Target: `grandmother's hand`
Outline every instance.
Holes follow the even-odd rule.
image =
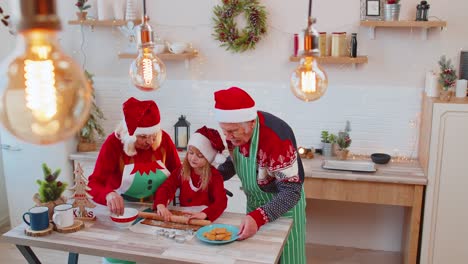
[[[107,206],[112,214],[115,214],[119,216],[124,214],[124,201],[122,197],[122,196],[115,192],[111,192],[106,195]]]

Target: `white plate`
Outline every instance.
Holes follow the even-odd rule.
[[[330,160],[324,160],[322,164],[322,168],[326,169],[337,170],[355,171],[366,172],[374,172],[376,171],[375,164],[372,162],[360,161],[352,161]]]

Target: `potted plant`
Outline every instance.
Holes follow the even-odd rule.
[[[336,143],[337,149],[336,149],[335,153],[338,159],[343,160],[347,159],[347,158],[349,151],[347,148],[350,146],[352,140],[351,139],[349,135],[349,133],[351,130],[350,120],[346,121],[346,125],[344,131],[340,131],[337,138],[336,139]]]
[[[325,130],[324,130],[322,131],[321,132],[321,141],[323,145],[322,150],[322,155],[326,157],[331,157],[333,152],[332,149],[334,144],[336,140],[336,135],[332,134]]]
[[[352,141],[348,133],[349,132],[339,132],[337,139],[338,150],[336,151],[337,157],[340,160],[346,160],[349,153],[349,150],[347,149],[350,145]]]
[[[386,4],[384,6],[384,20],[387,21],[397,21],[399,20],[400,6],[400,0],[386,0]]]
[[[104,137],[105,133],[103,128],[99,122],[99,120],[105,119],[103,113],[96,104],[94,91],[93,84],[94,84],[93,77],[94,75],[85,70],[85,74],[87,77],[93,92],[92,91],[93,100],[90,112],[89,118],[81,129],[78,134],[78,141],[77,151],[82,152],[93,151],[97,150],[97,137]]]
[[[79,20],[86,20],[87,12],[85,11],[91,7],[91,5],[87,4],[88,0],[77,0],[75,4],[75,5],[79,10],[80,11],[76,13]]]
[[[440,67],[440,70],[438,82],[440,85],[440,91],[439,98],[443,101],[449,101],[451,97],[453,92],[452,89],[455,85],[457,78],[456,71],[453,65],[452,64],[450,59],[447,59],[445,55],[443,55],[440,59],[438,63]]]
[[[49,208],[49,219],[52,219],[53,212],[56,205],[63,204],[66,202],[66,198],[62,196],[68,184],[57,180],[58,177],[61,171],[60,169],[56,169],[53,173],[46,163],[42,163],[42,168],[44,180],[39,179],[35,182],[39,185],[38,193],[34,194],[33,199],[37,206],[45,206]]]

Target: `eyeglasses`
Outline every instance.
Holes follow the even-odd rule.
[[[149,135],[139,135],[135,136],[138,137],[136,138],[142,141],[149,141],[147,140],[155,141],[157,137],[157,135],[156,134],[153,134]]]

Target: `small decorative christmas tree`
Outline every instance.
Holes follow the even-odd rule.
[[[62,170],[58,169],[52,173],[51,169],[47,165],[46,163],[42,163],[42,168],[44,176],[44,180],[38,180],[36,181],[39,186],[39,198],[40,202],[45,203],[58,200],[67,187],[67,183],[63,183],[60,181],[56,181],[61,171]]]
[[[44,178],[44,180],[38,180],[36,181],[39,186],[38,193],[34,194],[33,199],[37,206],[45,206],[49,208],[49,217],[50,221],[54,212],[54,207],[60,204],[66,203],[66,198],[61,195],[66,190],[67,184],[57,180],[61,170],[58,169],[52,173],[51,169],[47,165],[47,164],[43,162],[42,167]]]
[[[88,181],[83,175],[83,171],[81,166],[78,162],[76,168],[74,172],[75,178],[75,185],[69,189],[74,191],[72,198],[74,198],[73,207],[79,207],[78,211],[74,211],[75,217],[82,220],[95,220],[95,216],[92,211],[87,212],[86,208],[94,208],[96,205],[91,201],[92,197],[86,192],[91,189],[87,185]]]
[[[451,62],[451,59],[447,59],[445,55],[440,58],[440,59],[438,63],[440,67],[440,72],[438,81],[442,88],[442,90],[447,91],[453,87],[454,87],[457,79],[457,76],[456,71],[454,67]]]

